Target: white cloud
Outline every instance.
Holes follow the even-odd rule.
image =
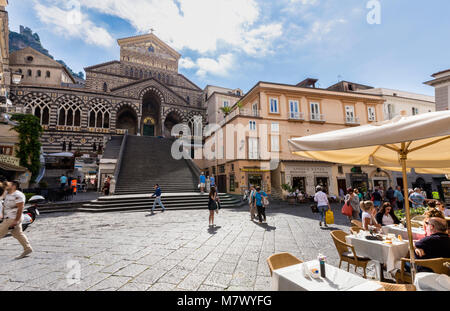
[[[217,51],[223,47],[229,48],[253,55],[259,55],[263,56],[271,51],[270,47],[273,40],[282,35],[282,25],[278,23],[258,24],[261,18],[260,8],[256,0],[135,0],[131,1],[117,0],[79,0],[82,7],[92,9],[102,13],[121,18],[127,21],[139,32],[148,33],[151,28],[155,28],[155,33],[164,41],[176,49],[181,50],[185,48],[201,53],[224,53],[224,51]],[[66,0],[52,0],[63,5]]]
[[[325,21],[317,20],[313,22],[307,34],[304,38],[304,42],[313,41],[321,41],[330,33],[340,24],[345,24],[347,21],[344,19],[335,19],[333,20],[329,20]]]
[[[205,77],[208,74],[219,76],[225,76],[229,75],[229,71],[233,68],[234,64],[234,58],[233,54],[229,53],[225,54],[219,56],[217,60],[210,58],[198,58],[195,67],[198,68],[196,74],[201,77]]]
[[[63,10],[56,6],[45,6],[35,1],[35,5],[34,7],[41,22],[50,26],[52,31],[66,37],[73,37],[81,39],[87,43],[100,46],[109,47],[114,44],[114,40],[105,28],[98,27],[83,14],[79,11],[69,10]]]
[[[195,62],[193,62],[191,58],[187,57],[185,58],[181,58],[179,61],[179,67],[182,68],[187,69],[191,69],[195,67],[196,66]]]

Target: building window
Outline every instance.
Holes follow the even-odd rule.
[[[418,108],[412,107],[412,115],[415,116],[413,115],[418,115],[419,113],[419,112]]]
[[[375,121],[376,121],[376,115],[375,108],[373,107],[368,107],[368,120],[372,122]]]
[[[356,119],[355,117],[354,106],[352,106],[348,105],[350,106],[345,106],[345,112],[346,122],[349,123],[355,123]]]
[[[100,99],[95,99],[89,103],[91,104],[91,105],[89,113],[89,127],[94,128],[105,128],[105,129],[110,127],[110,113],[109,109],[110,105],[107,101]]]
[[[274,133],[279,133],[279,123],[272,123],[271,126],[271,132]]]
[[[190,96],[187,96],[186,99],[189,104],[190,104]]]
[[[290,100],[289,103],[290,118],[293,119],[300,119],[299,106],[299,102],[295,100]]]
[[[256,131],[256,122],[254,121],[249,121],[249,127],[250,131]]]
[[[47,71],[46,73],[46,77],[49,78],[51,77],[51,75],[50,71]]]
[[[57,100],[58,107],[58,125],[63,126],[73,126],[80,127],[81,125],[82,102],[79,98],[75,97],[65,96]]]
[[[252,115],[255,117],[259,117],[258,104],[259,103],[254,103],[252,106]]]
[[[104,82],[103,87],[103,91],[106,92],[108,91],[108,86],[106,82]]]
[[[43,94],[43,96],[33,93],[27,95],[23,98],[22,102],[24,102],[26,108],[31,108],[32,114],[39,118],[41,125],[49,125],[50,121],[50,106],[52,102],[50,97]]]
[[[387,105],[388,119],[390,120],[394,118],[395,114],[394,105],[390,104]]]
[[[27,74],[30,78],[32,75],[32,70],[30,69],[28,71],[27,69]]]
[[[220,165],[219,168],[219,174],[224,174],[225,172],[225,165]]]
[[[274,98],[270,98],[270,112],[273,113],[279,113],[278,100],[279,99]]]
[[[229,101],[223,101],[223,107],[229,107]]]
[[[343,174],[343,166],[338,166],[338,174]]]
[[[252,160],[256,160],[259,158],[258,145],[258,138],[249,138],[248,141],[249,159]]]
[[[310,103],[311,115],[311,120],[321,120],[321,116],[320,105],[318,102],[312,102]]]
[[[271,151],[274,152],[279,152],[280,150],[279,142],[280,140],[280,136],[278,135],[272,135],[271,138]]]
[[[41,77],[42,74],[40,69],[39,71],[38,69],[37,73],[37,77]]]

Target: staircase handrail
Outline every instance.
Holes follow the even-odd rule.
[[[116,182],[117,183],[118,178],[121,168],[123,156],[125,148],[127,141],[128,134],[128,130],[126,130],[123,137],[119,153],[116,164],[116,166],[114,174],[114,179]]]
[[[185,159],[186,163],[187,163],[189,168],[196,178],[198,182],[198,180],[200,176],[201,172],[200,168],[196,165],[192,159]]]

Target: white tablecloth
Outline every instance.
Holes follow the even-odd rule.
[[[450,291],[450,277],[444,274],[440,274],[421,272],[423,273],[417,273],[415,279],[415,284],[417,291]]]
[[[385,234],[395,234],[396,236],[401,235],[403,239],[408,240],[408,235],[407,230],[406,228],[402,228],[398,226],[394,225],[390,225],[388,226],[383,226],[382,229]],[[423,229],[421,228],[412,228],[413,238],[415,240],[420,240],[425,237],[425,233]]]
[[[367,257],[377,262],[386,264],[387,271],[389,272],[400,267],[396,267],[396,263],[400,261],[400,259],[407,256],[408,252],[408,241],[397,242],[393,242],[393,244],[387,244],[381,241],[376,241],[368,240],[364,237],[359,237],[351,235],[347,235],[346,238],[346,242],[354,246],[357,255]]]
[[[307,265],[308,269],[316,268],[320,270],[319,260],[312,261],[279,269],[273,270],[272,283],[272,290],[277,291],[376,291],[382,289],[382,286],[375,282],[367,280],[356,275],[327,264],[326,265],[326,278],[305,278],[303,271],[303,265]]]

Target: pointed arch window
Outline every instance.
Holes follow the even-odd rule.
[[[89,127],[101,128],[105,128],[105,129],[110,127],[110,107],[109,103],[105,100],[101,99],[95,99],[90,102],[89,119]]]
[[[32,114],[37,117],[40,121],[40,125],[49,125],[50,113],[50,106],[52,101],[48,95],[37,93],[30,93],[23,98],[24,106],[30,109]]]
[[[82,107],[83,103],[80,98],[73,96],[63,96],[57,100],[58,108],[58,126],[70,126],[81,127],[81,117]]]

